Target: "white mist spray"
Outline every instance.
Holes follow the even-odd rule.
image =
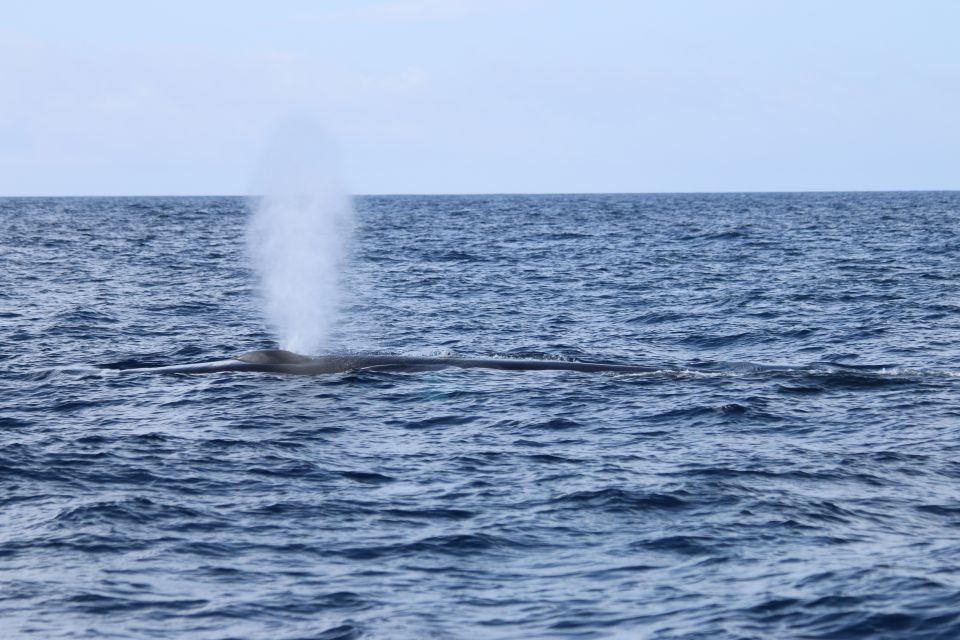
[[[340,269],[346,258],[354,226],[353,211],[350,200],[340,187],[336,175],[331,142],[316,127],[307,122],[287,122],[278,132],[267,150],[261,176],[262,197],[254,205],[248,228],[248,246],[258,275],[267,319],[275,332],[281,348],[304,354],[314,354],[323,347],[335,323],[340,300],[339,283]]]

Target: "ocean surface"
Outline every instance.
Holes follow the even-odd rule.
[[[234,372],[199,376],[121,373],[118,369],[219,359],[275,344],[264,323],[243,239],[249,204],[242,198],[98,198],[0,199],[0,634],[1,638],[378,639],[464,638],[960,638],[960,192],[902,193],[393,197],[358,197],[356,243],[344,279],[342,319],[329,351],[528,358],[652,364],[658,371],[633,375],[471,370],[353,372],[312,378]]]

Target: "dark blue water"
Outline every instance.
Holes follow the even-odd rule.
[[[144,366],[216,359],[273,344],[262,323],[244,248],[245,202],[224,198],[4,199],[0,209],[0,636],[51,638],[955,638],[960,630],[960,193],[410,197],[360,198],[358,244],[345,281],[346,308],[332,350],[559,358],[663,365],[661,372],[637,375],[451,370],[432,372],[359,372],[317,377],[229,373],[204,376],[121,374],[102,366]]]

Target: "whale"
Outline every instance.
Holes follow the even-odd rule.
[[[306,356],[280,349],[267,349],[248,352],[232,358],[207,362],[151,367],[119,369],[125,373],[209,374],[225,372],[244,372],[301,375],[316,375],[340,373],[357,370],[437,370],[453,367],[465,369],[475,368],[514,371],[569,371],[587,373],[649,373],[663,370],[663,368],[643,365],[584,362],[575,361],[526,359],[451,357],[429,357],[368,354]]]

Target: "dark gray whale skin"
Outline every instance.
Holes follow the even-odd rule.
[[[430,370],[450,367],[491,369],[517,371],[550,370],[589,372],[647,373],[657,371],[662,368],[648,366],[525,359],[500,359],[425,357],[382,355],[334,355],[309,357],[282,350],[261,350],[247,353],[235,358],[202,363],[144,368],[124,369],[125,373],[140,373],[203,374],[223,372],[253,372],[301,375],[313,375],[337,373],[361,369],[386,370]]]

